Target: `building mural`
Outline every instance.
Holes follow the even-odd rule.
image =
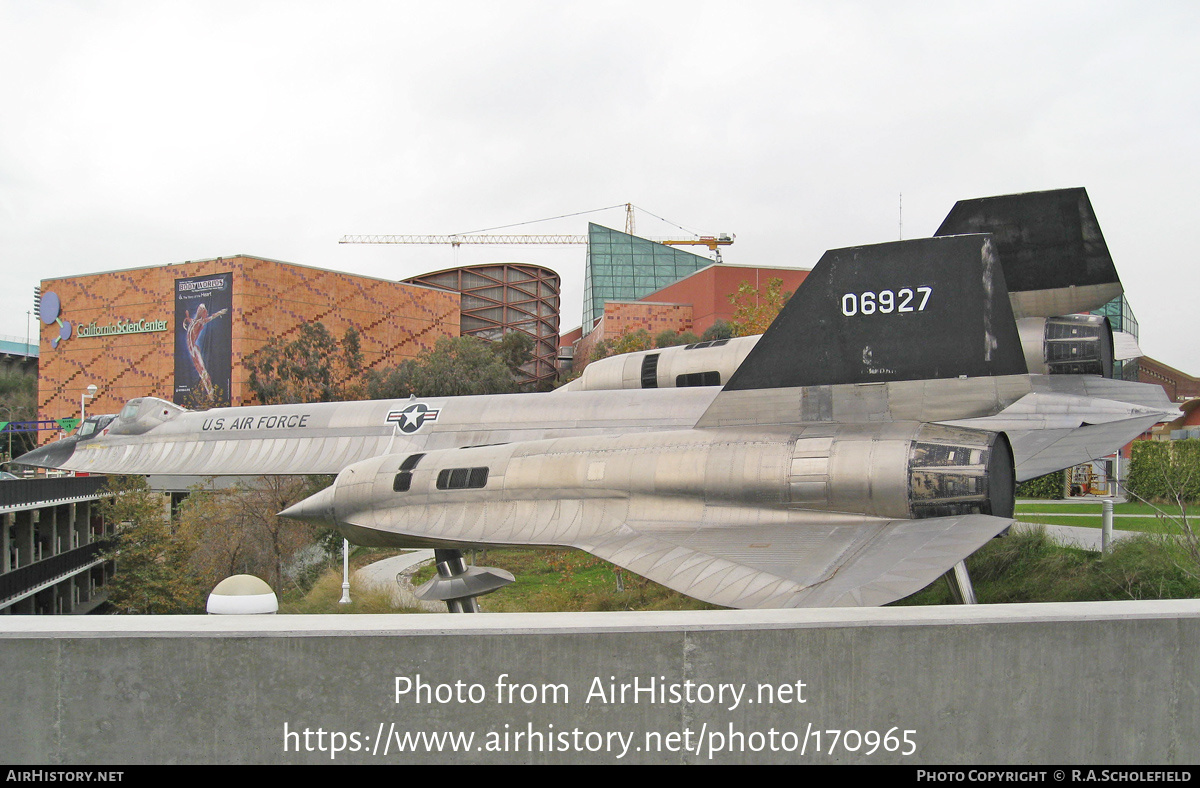
[[[201,404],[226,406],[230,404],[232,373],[232,272],[226,272],[219,275],[182,278],[175,281],[175,313],[174,402],[186,406]]]

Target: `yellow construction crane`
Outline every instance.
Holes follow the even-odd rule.
[[[448,235],[347,235],[340,238],[339,243],[386,244],[449,244],[455,247],[462,245],[533,245],[537,244],[584,245],[588,244],[588,235],[552,234],[487,234],[465,233]],[[703,245],[716,253],[716,261],[721,262],[720,247],[730,245],[734,242],[735,235],[723,233],[715,236],[700,236],[686,239],[674,238],[652,238],[646,239],[670,246]],[[626,203],[626,234],[634,235],[633,205]]]
[[[717,253],[718,263],[720,259],[719,246],[732,245],[734,238],[733,234],[722,234],[715,236],[701,236],[695,239],[682,240],[678,239],[663,239],[656,241],[659,243],[672,246],[687,245],[702,245],[707,246],[710,250]]]

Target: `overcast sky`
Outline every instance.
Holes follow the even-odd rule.
[[[929,236],[957,199],[1075,186],[1086,186],[1141,328],[1145,352],[1190,374],[1200,374],[1195,338],[1199,270],[1191,246],[1200,180],[1200,3],[1174,2],[640,2],[91,2],[0,0],[0,334],[24,337],[33,288],[40,279],[244,253],[392,279],[459,264],[521,260],[548,265],[564,277],[563,329],[579,325],[584,247],[339,246],[346,233],[458,233],[631,202],[692,231],[736,233],[724,260],[747,265],[811,267],[827,248],[887,241],[903,237]],[[513,229],[583,234],[589,219],[622,229],[621,209]],[[640,213],[638,234],[662,236],[675,229]]]

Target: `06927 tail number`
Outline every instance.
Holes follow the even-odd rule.
[[[932,287],[920,286],[914,289],[906,287],[894,292],[886,289],[878,292],[846,293],[842,296],[841,303],[842,314],[848,317],[860,314],[871,315],[877,312],[884,314],[924,311],[932,293]]]

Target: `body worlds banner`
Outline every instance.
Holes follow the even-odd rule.
[[[228,406],[230,401],[232,359],[232,272],[175,280],[175,375],[174,402],[187,407]]]

